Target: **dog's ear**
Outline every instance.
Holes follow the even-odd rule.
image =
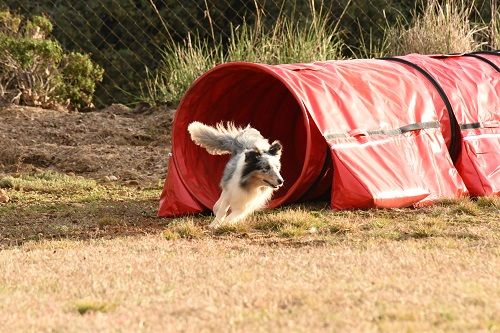
[[[260,151],[253,149],[255,150],[250,150],[246,152],[245,153],[245,162],[250,163],[254,163],[258,161],[259,159],[259,155],[261,155]]]
[[[282,151],[282,145],[278,140],[274,141],[269,149],[269,154],[274,155],[281,155]]]

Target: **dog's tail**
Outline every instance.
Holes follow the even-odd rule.
[[[232,123],[228,122],[226,127],[221,123],[217,124],[216,127],[209,126],[198,122],[192,122],[188,127],[191,138],[196,144],[206,149],[209,153],[214,155],[233,154],[246,148],[247,143],[245,137],[249,134],[261,136],[257,130],[249,127],[243,128],[237,127]]]

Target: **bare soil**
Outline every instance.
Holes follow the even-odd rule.
[[[169,136],[173,114],[173,110],[157,108],[141,113],[122,105],[113,105],[103,110],[85,113],[57,111],[30,107],[12,106],[0,107],[0,173],[18,173],[51,169],[61,173],[78,174],[91,178],[106,180],[117,178],[118,181],[148,183],[161,181],[165,174],[168,154],[170,150]]]

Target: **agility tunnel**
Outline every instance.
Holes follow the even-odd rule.
[[[194,120],[211,125],[224,121],[233,121],[238,125],[255,127],[268,139],[281,141],[283,145],[282,172],[285,182],[283,187],[275,193],[269,207],[327,197],[333,209],[386,208],[429,204],[440,198],[453,198],[469,195],[500,195],[500,53],[485,52],[461,55],[437,56],[412,55],[381,59],[332,61],[287,65],[270,65],[240,62],[228,63],[217,66],[198,78],[186,93],[178,107],[173,125],[172,150],[158,215],[167,217],[210,211],[220,194],[219,181],[229,156],[212,156],[191,141],[186,127]]]

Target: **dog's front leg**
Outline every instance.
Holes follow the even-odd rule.
[[[232,210],[234,209],[231,206],[231,213],[226,217],[225,222],[226,220],[228,224],[235,224],[245,219],[249,214],[248,210],[239,208],[239,209]]]
[[[217,213],[222,203],[224,197],[224,193],[221,193],[220,197],[219,198],[215,204],[214,203],[213,209],[213,211],[212,209],[214,215],[217,215]]]
[[[215,215],[215,219],[214,220],[210,225],[211,229],[219,226],[223,223],[225,219],[230,206],[228,198],[226,193],[223,190],[223,192],[218,200],[214,206],[213,211]]]

